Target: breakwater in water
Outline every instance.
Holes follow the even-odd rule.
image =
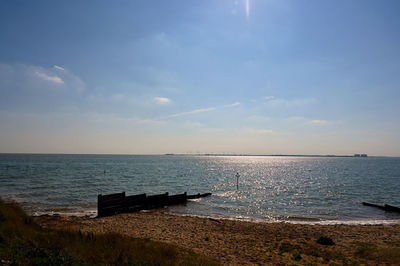
[[[400,158],[350,158],[235,156],[140,156],[118,155],[18,155],[0,154],[0,197],[13,199],[21,203],[34,214],[53,213],[88,215],[96,216],[97,212],[97,195],[114,193],[124,191],[130,195],[145,193],[149,194],[161,194],[167,191],[171,194],[207,192],[213,192],[211,197],[189,201],[186,205],[172,206],[163,210],[174,214],[216,217],[244,220],[271,221],[316,222],[329,223],[342,222],[353,223],[376,223],[395,222],[400,219],[400,215],[361,205],[361,202],[385,203],[400,207]],[[240,174],[238,191],[235,176],[236,172]]]

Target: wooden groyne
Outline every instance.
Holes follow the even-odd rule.
[[[181,194],[173,195],[169,195],[168,192],[163,194],[151,195],[147,196],[145,193],[136,195],[126,196],[125,192],[118,193],[106,195],[99,194],[97,203],[98,211],[98,217],[108,216],[120,213],[137,212],[137,211],[153,209],[173,205],[185,203],[189,199],[195,199],[204,197],[212,195],[211,193],[197,194],[188,196],[186,192]]]
[[[398,207],[397,207],[390,205],[386,204],[382,205],[371,203],[366,202],[362,202],[363,205],[366,206],[374,207],[387,211],[391,212],[395,212],[400,213],[400,208]]]

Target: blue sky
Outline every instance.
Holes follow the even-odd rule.
[[[2,0],[0,6],[0,152],[77,153],[117,153],[140,154],[186,153],[314,154],[364,154],[400,156],[400,15],[400,4],[397,0],[376,1],[372,0],[336,1],[320,0],[156,1],[20,1]]]

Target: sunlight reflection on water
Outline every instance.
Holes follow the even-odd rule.
[[[125,191],[129,195],[143,193],[152,194],[168,192],[174,194],[186,191],[190,194],[212,192],[212,196],[196,201],[191,201],[184,205],[168,208],[168,212],[185,215],[195,215],[244,219],[258,219],[264,221],[274,221],[279,220],[290,221],[297,220],[301,221],[376,220],[400,219],[399,214],[389,213],[360,205],[361,201],[381,202],[400,206],[400,158],[313,158],[291,157],[233,156],[129,156],[105,155],[2,155],[0,157],[0,192],[3,197],[11,197],[24,204],[39,210],[66,208],[93,212],[98,194],[105,194]],[[236,189],[236,172],[240,173],[239,190]]]

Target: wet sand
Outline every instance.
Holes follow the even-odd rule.
[[[139,213],[121,214],[109,217],[98,218],[63,216],[39,216],[34,219],[44,227],[65,228],[86,232],[99,233],[114,232],[133,237],[146,238],[175,244],[182,247],[191,249],[198,253],[215,258],[223,264],[230,265],[274,265],[278,264],[303,265],[339,265],[356,263],[361,264],[389,264],[396,265],[400,264],[400,225],[307,225],[280,223],[259,223],[192,217],[175,216],[156,212],[141,212]],[[336,245],[320,245],[315,241],[321,236],[330,237]]]

